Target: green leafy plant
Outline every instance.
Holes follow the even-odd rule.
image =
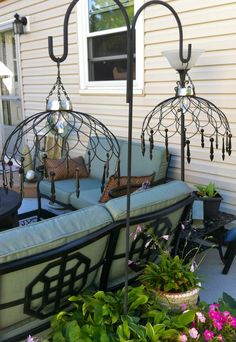
[[[190,310],[180,314],[174,314],[170,315],[167,311],[161,311],[156,302],[152,292],[148,291],[143,285],[135,287],[129,287],[128,292],[128,311],[126,316],[123,312],[124,300],[124,288],[115,292],[106,292],[100,291],[90,294],[75,296],[68,299],[75,307],[69,312],[63,311],[54,317],[52,324],[52,329],[51,338],[53,342],[136,342],[140,341],[145,342],[154,342],[158,341],[169,342],[177,342],[182,331],[193,321],[195,314],[194,310]]]
[[[203,197],[216,197],[218,195],[218,191],[216,189],[215,183],[211,182],[210,182],[206,185],[195,185],[196,189],[197,187],[197,192],[198,196]]]
[[[149,287],[151,287],[156,290],[175,293],[184,292],[190,290],[199,286],[201,282],[197,273],[191,270],[190,264],[184,264],[184,260],[179,258],[179,256],[172,257],[167,254],[161,254],[158,263],[151,262],[147,264],[142,275],[139,278],[140,281]]]
[[[144,286],[140,286],[134,287],[130,286],[128,290],[128,311],[127,315],[123,315],[124,293],[124,289],[113,292],[106,292],[100,291],[85,295],[73,296],[69,299],[73,306],[73,309],[67,312],[63,311],[56,315],[52,322],[52,331],[48,340],[42,341],[65,342],[155,342],[159,341],[166,342],[186,342],[194,341],[203,342],[208,341],[215,342],[219,341],[228,342],[236,341],[236,301],[229,295],[224,293],[218,303],[210,305],[204,302],[200,302],[194,310],[188,310],[176,313],[164,310],[160,310],[154,297],[152,292],[147,290]],[[29,336],[26,342],[41,342],[42,339]]]
[[[144,266],[143,274],[139,278],[140,281],[147,286],[153,289],[171,293],[179,293],[188,291],[200,286],[200,276],[196,272],[197,264],[195,260],[197,254],[199,250],[199,246],[193,249],[182,259],[178,255],[172,256],[171,250],[169,244],[168,245],[169,236],[165,235],[159,238],[148,228],[138,226],[135,233],[136,235],[143,234],[147,237],[146,247],[155,250],[157,256],[155,262],[150,262]],[[189,261],[187,261],[189,253],[194,254]]]

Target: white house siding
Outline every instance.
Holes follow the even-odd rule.
[[[209,149],[200,149],[200,138],[193,139],[191,149],[191,164],[186,166],[186,179],[190,184],[200,183],[215,182],[224,198],[223,209],[236,213],[236,80],[236,1],[224,0],[171,0],[167,2],[176,10],[183,25],[185,44],[192,43],[193,47],[205,50],[190,74],[195,85],[197,94],[211,101],[225,113],[229,121],[233,136],[233,149],[231,157],[226,156],[225,161],[221,159],[220,151],[216,152],[213,163],[209,161]],[[57,54],[62,55],[62,30],[65,12],[70,2],[66,0],[6,0],[0,2],[0,22],[12,18],[15,13],[30,16],[31,33],[20,36],[25,116],[29,116],[45,108],[45,99],[56,77],[56,65],[48,58],[47,43],[47,35],[53,35]],[[174,18],[167,9],[161,6],[155,5],[145,10],[145,30],[144,91],[142,95],[134,95],[133,137],[139,139],[142,122],[145,116],[156,104],[174,94],[175,83],[178,78],[175,71],[171,69],[166,59],[162,56],[161,51],[178,48],[178,32],[176,23]],[[127,136],[128,110],[124,95],[112,94],[98,94],[80,93],[79,82],[79,76],[76,11],[70,16],[69,33],[69,56],[61,67],[62,79],[76,109],[93,114],[104,123],[118,136]],[[170,170],[170,177],[180,178],[179,157],[179,145],[180,137],[176,136],[170,142],[170,149],[173,154]]]

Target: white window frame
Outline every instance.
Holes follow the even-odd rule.
[[[23,99],[22,78],[21,68],[20,49],[20,40],[19,35],[15,35],[15,41],[16,55],[17,69],[18,79],[19,91],[19,95],[15,96],[13,95],[8,96],[4,96],[0,97],[4,100],[5,99],[9,99],[13,100],[20,101],[21,105],[21,111],[22,119],[24,119],[24,103]],[[9,30],[13,30],[13,25],[14,19],[11,19],[4,22],[0,22],[0,32],[8,31]],[[2,149],[3,143],[3,135],[1,131],[0,133],[0,150]],[[0,124],[2,128],[3,126],[3,118],[0,118]]]
[[[77,15],[78,19],[78,37],[79,59],[80,93],[104,94],[126,94],[126,80],[100,81],[88,81],[88,53],[87,40],[89,37],[93,37],[101,35],[102,31],[89,33],[88,20],[88,1],[80,1],[78,5]],[[138,44],[136,44],[136,80],[134,80],[134,89],[133,87],[134,94],[142,94],[144,87],[144,18],[142,13],[139,17],[136,26],[136,37],[138,37]],[[105,34],[121,32],[127,27],[120,27],[115,29],[107,30]],[[144,2],[144,0],[134,0],[134,13]]]

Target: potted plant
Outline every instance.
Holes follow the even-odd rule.
[[[163,248],[163,241],[167,242],[169,240],[169,236],[165,235],[160,238],[144,229],[143,231],[148,239],[146,246],[150,248],[154,248],[157,252],[157,257],[155,262],[149,262],[144,268],[143,273],[138,279],[148,288],[154,290],[157,295],[157,300],[161,307],[166,307],[172,310],[180,310],[184,307],[190,307],[196,305],[198,298],[201,285],[199,276],[196,272],[197,264],[195,260],[199,247],[195,248],[186,255],[184,259],[180,258],[178,255],[172,256],[171,251],[167,248]],[[193,256],[190,261],[186,262],[188,255],[191,252]]]
[[[194,185],[197,189],[196,193],[197,197],[198,200],[203,201],[203,205],[204,219],[209,218],[214,218],[218,216],[219,209],[222,198],[220,194],[218,192],[216,188],[215,183],[211,182],[210,182],[206,185]]]

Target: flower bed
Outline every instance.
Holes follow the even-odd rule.
[[[143,286],[129,287],[128,306],[127,316],[123,314],[124,296],[124,289],[113,293],[100,291],[93,294],[74,296],[69,299],[74,305],[74,309],[69,312],[61,312],[52,320],[52,332],[48,341],[59,342],[114,342],[118,341],[123,342],[154,342],[158,341],[167,342],[214,341],[232,342],[236,340],[236,301],[226,294],[223,294],[223,298],[216,304],[209,305],[205,303],[201,303],[190,310],[186,310],[174,313],[170,311],[161,309],[155,300],[155,296]],[[29,336],[28,342],[43,342],[42,340]]]

